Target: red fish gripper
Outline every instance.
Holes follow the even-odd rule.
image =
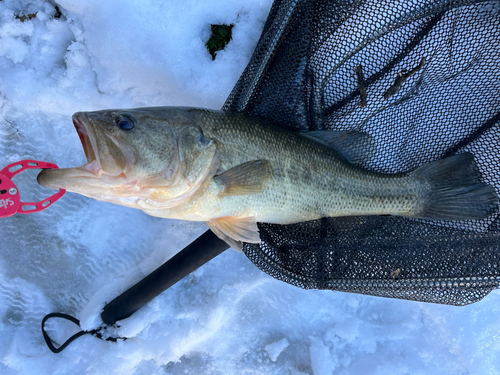
[[[54,164],[35,160],[23,160],[8,165],[0,171],[0,218],[8,217],[18,213],[24,214],[42,211],[54,203],[65,194],[66,190],[61,189],[53,195],[39,202],[21,202],[18,188],[12,181],[13,176],[27,169],[49,169],[58,168],[58,166]]]

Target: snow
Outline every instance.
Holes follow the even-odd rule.
[[[265,347],[266,352],[267,351],[270,358],[274,363],[282,352],[284,350],[289,346],[289,343],[286,337],[276,342],[270,344]]]
[[[178,283],[115,328],[116,334],[130,338],[114,344],[87,335],[77,340],[60,354],[52,354],[44,344],[39,325],[44,315],[57,310],[76,316],[85,330],[99,327],[102,307],[176,253],[208,228],[203,224],[153,218],[135,210],[99,202],[70,193],[44,212],[0,219],[0,374],[362,374],[491,374],[500,372],[500,292],[494,291],[482,301],[466,307],[444,306],[325,291],[305,290],[277,281],[258,270],[244,255],[230,249]],[[57,0],[63,17],[57,18],[53,0],[4,0],[0,2],[0,142],[1,166],[27,157],[56,163],[62,168],[82,164],[85,158],[70,117],[75,111],[160,105],[181,105],[220,108],[250,58],[271,5],[271,0],[167,1],[99,0]],[[204,46],[212,23],[234,23],[232,42],[212,61]],[[25,201],[37,200],[52,193],[35,184],[36,172],[30,171],[15,177]],[[46,328],[59,343],[76,331],[72,324],[50,321]],[[36,13],[36,18],[22,22],[14,16]]]

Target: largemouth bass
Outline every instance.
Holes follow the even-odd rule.
[[[290,132],[255,118],[239,113],[181,107],[153,107],[135,109],[80,112],[73,115],[73,121],[85,151],[87,163],[75,168],[43,170],[37,178],[42,186],[55,189],[63,188],[95,199],[140,209],[153,216],[195,221],[206,221],[215,234],[234,248],[240,249],[243,242],[260,243],[257,222],[288,224],[335,216],[388,214],[417,218],[451,220],[483,219],[498,211],[498,195],[493,187],[479,182],[480,176],[472,154],[466,153],[449,157],[397,175],[374,173],[355,166],[353,162],[362,160],[373,144],[372,139],[364,133],[323,131],[305,132]]]

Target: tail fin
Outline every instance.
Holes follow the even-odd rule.
[[[417,179],[425,181],[431,186],[420,210],[411,216],[426,219],[460,220],[483,219],[498,211],[499,205],[499,198],[494,187],[479,182],[481,176],[473,157],[472,153],[463,153],[433,162],[416,169],[412,174]]]

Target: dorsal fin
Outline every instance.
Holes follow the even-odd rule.
[[[334,149],[344,157],[349,163],[358,164],[362,163],[370,159],[376,152],[376,143],[374,138],[367,133],[354,131],[341,131],[319,130],[317,131],[301,132],[300,134],[305,137],[314,140]]]

